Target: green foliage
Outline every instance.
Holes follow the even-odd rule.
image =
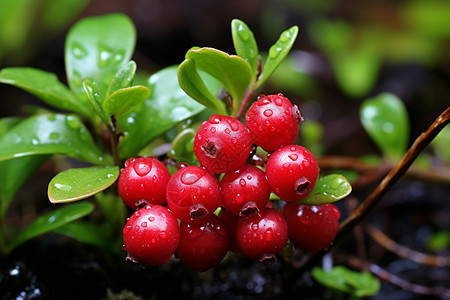
[[[343,266],[335,266],[331,271],[325,271],[321,268],[315,268],[312,270],[312,274],[315,280],[330,290],[337,293],[343,293],[351,296],[356,299],[377,294],[380,288],[380,284],[378,279],[368,272],[357,272],[350,270]]]
[[[404,154],[407,148],[409,137],[409,118],[405,107],[402,101],[394,95],[389,93],[383,93],[375,97],[367,100],[361,105],[360,114],[361,121],[366,131],[379,147],[385,157],[394,161],[399,160]]]
[[[427,241],[426,245],[429,250],[437,252],[442,251],[449,248],[450,246],[450,232],[445,230],[441,230],[434,233]]]
[[[346,197],[351,193],[352,189],[351,185],[348,181],[343,175],[335,174],[332,174],[320,177],[319,178],[315,187],[309,196],[299,201],[304,204],[313,205],[320,205],[328,203],[332,203],[342,199]]]

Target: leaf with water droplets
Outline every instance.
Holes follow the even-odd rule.
[[[196,158],[195,153],[193,149],[193,145],[196,133],[196,131],[191,128],[187,128],[178,134],[171,143],[171,147],[168,153],[168,157],[180,163],[186,163],[189,165],[200,165]]]
[[[73,202],[92,196],[110,187],[117,179],[119,175],[119,168],[116,166],[111,166],[103,167],[96,166],[92,167],[80,168],[66,170],[56,175],[49,184],[48,189],[48,194],[49,200],[53,203]]]
[[[94,82],[89,79],[84,79],[83,82],[83,86],[88,97],[88,99],[93,109],[96,113],[102,120],[105,124],[109,124],[110,123],[110,119],[108,115],[106,113],[103,108],[103,98],[100,96],[96,83]]]
[[[406,108],[402,101],[396,95],[389,93],[382,93],[375,97],[367,100],[363,103],[360,109],[360,115],[361,121],[365,129],[381,150],[384,156],[394,161],[399,160],[404,154],[406,150],[409,138],[409,120]]]
[[[103,110],[110,116],[114,116],[117,118],[123,115],[130,113],[133,109],[144,101],[150,94],[150,89],[144,86],[132,86],[134,87],[124,88],[120,89],[110,94],[103,104]]]
[[[258,64],[259,56],[257,44],[253,32],[249,28],[243,21],[237,19],[233,19],[231,23],[233,44],[237,54],[248,62],[251,67],[253,75],[253,81],[255,81],[258,70]]]
[[[125,115],[118,119],[118,129],[125,134],[119,145],[120,156],[125,159],[134,156],[154,139],[161,135],[181,121],[188,119],[204,110],[204,106],[195,101],[184,92],[179,86],[177,76],[177,66],[173,66],[162,69],[150,77],[146,86],[152,91],[150,96],[130,113]],[[219,94],[222,86],[213,78],[206,74],[202,74],[205,81],[213,94]]]
[[[137,67],[136,63],[133,61],[129,61],[129,62],[121,67],[114,76],[111,81],[109,85],[106,93],[106,97],[110,95],[112,93],[120,89],[131,87],[133,81],[135,76],[135,74]]]
[[[47,154],[60,154],[65,155],[92,163],[108,165],[112,163],[112,159],[110,155],[102,152],[97,148],[89,131],[78,117],[74,115],[54,114],[46,114],[29,117],[12,128],[0,138],[0,161],[25,156]]]
[[[0,73],[0,82],[12,85],[22,89],[34,95],[46,103],[54,107],[78,113],[88,117],[92,115],[92,112],[89,107],[80,102],[75,96],[64,84],[60,82],[55,74],[32,68],[19,67],[2,69]]]
[[[284,59],[287,55],[292,47],[297,37],[298,33],[298,26],[294,26],[289,29],[281,33],[280,37],[274,45],[272,45],[270,49],[262,70],[262,72],[256,84],[256,88],[260,87],[270,76],[276,69]]]
[[[308,197],[298,202],[310,205],[320,205],[328,203],[332,203],[342,199],[346,197],[351,193],[352,189],[351,185],[348,181],[343,175],[337,174],[331,174],[319,178],[313,190]]]
[[[87,215],[94,210],[94,204],[87,202],[81,202],[79,203],[71,204],[52,211],[46,214],[41,216],[34,221],[26,227],[23,231],[18,234],[12,242],[11,248],[14,248],[35,237],[42,234],[49,232],[58,228],[64,225]]]
[[[128,17],[122,14],[111,14],[102,16],[88,17],[83,19],[78,22],[72,27],[67,36],[65,48],[65,62],[68,81],[71,89],[87,106],[89,103],[83,88],[82,81],[87,78],[97,83],[100,95],[106,96],[108,88],[113,78],[124,64],[128,63],[134,50],[136,39],[136,33],[134,25]]]

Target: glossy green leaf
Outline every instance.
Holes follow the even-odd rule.
[[[237,55],[243,58],[248,62],[251,67],[253,75],[253,81],[255,81],[258,70],[258,66],[259,56],[257,44],[253,32],[249,28],[243,21],[237,19],[233,19],[231,23],[232,35],[233,42]]]
[[[332,203],[342,199],[349,195],[352,191],[352,187],[345,177],[339,174],[331,174],[319,178],[313,190],[309,196],[299,202],[310,205],[320,205],[328,203]]]
[[[192,98],[201,104],[217,113],[221,115],[227,115],[225,104],[214,95],[212,93],[205,84],[198,72],[195,65],[195,61],[189,59],[184,61],[179,65],[178,72],[178,79],[180,87]]]
[[[62,154],[92,163],[97,164],[111,164],[112,160],[110,156],[101,152],[96,146],[88,130],[77,116],[73,115],[55,114],[46,114],[42,115],[33,116],[23,121],[14,127],[0,139],[0,161],[20,157],[32,155],[51,154]]]
[[[12,242],[12,249],[27,241],[39,235],[49,232],[58,228],[66,224],[85,216],[89,214],[93,211],[94,207],[93,203],[85,202],[80,202],[59,208],[39,217],[35,221],[30,224],[21,232],[20,232]]]
[[[134,86],[132,87],[120,89],[114,92],[107,98],[103,104],[103,108],[106,113],[110,116],[115,116],[116,118],[129,113],[137,106],[143,102],[150,94],[150,89],[144,86]]]
[[[0,71],[0,82],[12,85],[22,89],[34,95],[50,105],[62,109],[78,113],[85,116],[91,116],[92,112],[89,106],[84,103],[79,101],[75,96],[64,84],[60,82],[55,74],[32,68],[18,67],[13,68],[6,68]]]
[[[383,93],[375,97],[367,100],[362,105],[360,109],[360,115],[361,121],[366,131],[379,147],[385,157],[395,161],[401,158],[404,154],[408,145],[409,135],[409,120],[406,108],[401,100],[395,95],[388,93]]]
[[[109,124],[111,120],[104,110],[103,108],[103,104],[104,100],[101,96],[98,89],[97,84],[89,79],[84,79],[83,82],[83,86],[84,88],[90,104],[95,112],[101,119],[105,124]]]
[[[256,85],[256,88],[260,87],[270,76],[276,69],[288,54],[294,43],[297,37],[299,28],[296,26],[294,26],[289,29],[282,32],[279,38],[275,44],[269,49],[269,53],[263,66],[262,72],[260,76]]]
[[[177,76],[177,66],[171,66],[161,70],[150,77],[146,86],[152,91],[150,96],[130,114],[125,115],[118,119],[118,130],[125,134],[119,145],[120,156],[125,159],[138,154],[140,150],[156,138],[180,122],[193,116],[203,111],[205,107],[192,99],[179,87]],[[204,76],[204,81],[208,84],[213,94],[218,94],[221,89],[221,85],[214,79],[208,76]]]
[[[331,271],[325,271],[321,268],[316,267],[312,271],[312,275],[315,280],[332,291],[344,293],[357,297],[363,297],[377,294],[380,288],[380,283],[378,279],[369,272],[358,272],[350,270],[343,266],[335,266]]]
[[[131,87],[131,86],[133,82],[137,67],[136,63],[133,61],[129,61],[129,62],[121,67],[114,76],[111,81],[108,87],[108,89],[106,93],[106,96],[108,96],[112,93],[120,89]]]
[[[235,55],[231,55],[219,50],[211,48],[192,48],[186,54],[186,59],[195,61],[195,67],[211,75],[220,82],[231,96],[233,101],[233,113],[238,111],[241,101],[247,90],[252,79],[252,70],[248,62],[239,56]]]
[[[65,49],[65,61],[67,76],[70,88],[80,99],[86,106],[88,101],[82,85],[83,79],[88,78],[97,83],[100,94],[106,96],[108,88],[112,79],[124,64],[128,63],[134,50],[136,39],[136,34],[134,25],[130,19],[126,16],[121,14],[111,14],[107,15],[90,17],[85,18],[77,22],[71,29],[67,35]]]
[[[50,181],[48,188],[48,194],[49,200],[53,203],[71,202],[87,198],[96,194],[99,192],[104,190],[111,186],[117,179],[119,175],[119,168],[116,166],[110,167],[112,166],[103,167],[96,166],[92,167],[69,169],[58,174]]]
[[[190,165],[198,165],[199,163],[196,158],[195,153],[193,149],[194,139],[195,139],[196,131],[191,128],[187,128],[179,133],[171,143],[171,147],[168,153],[168,157],[180,163],[186,163]]]

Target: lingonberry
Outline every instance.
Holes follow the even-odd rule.
[[[180,224],[180,230],[181,234],[179,246],[176,251],[176,254],[185,265],[199,272],[203,272],[219,264],[227,252],[229,243],[229,238],[226,226],[223,223],[217,216],[213,215],[203,224],[190,224],[182,222]]]
[[[312,153],[307,149],[301,146],[295,145],[288,145],[278,149],[271,154],[267,162],[266,169],[266,175],[270,186],[273,192],[282,199],[286,201],[295,201],[303,199],[308,196],[313,189],[317,181],[319,174],[319,167]]]
[[[195,137],[194,144],[194,151],[196,156],[200,163],[212,173],[225,173],[238,169],[247,159],[251,151],[252,143],[252,138],[247,128],[239,121],[233,117],[214,114],[210,117],[208,121],[203,122]]]
[[[278,210],[271,208],[266,208],[257,214],[254,214],[248,217],[243,216],[239,217],[236,230],[236,237],[239,248],[244,255],[251,259],[257,259],[261,261],[267,259],[273,259],[277,253],[283,249],[287,242],[288,238],[288,230],[286,222]]]
[[[144,207],[136,211],[128,220],[123,230],[123,236],[124,248],[127,252],[127,259],[140,264],[153,266],[162,264],[168,261],[174,253],[179,244],[180,236],[180,229],[176,218],[166,207],[149,204]]]
[[[305,251],[310,252],[314,252],[319,251],[329,246],[336,236],[339,226],[339,221],[340,213],[337,207],[332,204],[327,204],[316,206],[314,206],[292,202],[286,204],[282,209],[282,213],[288,225],[289,237],[294,244]]]
[[[237,170],[232,172],[226,173],[221,180],[220,184],[222,199],[222,206],[235,215],[245,215],[247,216],[264,208],[269,200],[271,190],[265,175],[265,172],[254,166],[245,164]]]
[[[264,149],[269,151],[274,150],[282,146],[292,144],[295,140],[299,131],[299,125],[303,119],[297,107],[293,105],[288,99],[281,94],[264,96],[253,103],[245,115],[246,125],[250,132],[254,143]]]
[[[195,166],[188,166],[178,170],[170,179],[167,186],[167,202],[169,207],[175,216],[182,221],[188,223],[203,223],[220,205],[220,191],[219,184],[216,178],[203,167]]]
[[[229,240],[229,250],[234,251],[232,252],[240,253],[239,246],[238,248],[236,236],[236,231],[238,216],[230,212],[226,209],[222,207],[218,215],[219,219],[221,219],[223,223],[226,227],[228,232]]]
[[[118,181],[118,193],[125,204],[134,209],[136,209],[145,204],[157,204],[162,205],[166,203],[166,187],[170,177],[170,173],[165,165],[154,157],[138,157],[129,159],[125,162],[125,166],[121,171]]]

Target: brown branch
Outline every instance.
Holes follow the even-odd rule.
[[[387,236],[380,230],[372,226],[367,224],[365,227],[366,232],[379,244],[384,248],[394,253],[403,258],[409,259],[418,263],[430,266],[441,267],[446,267],[450,266],[450,256],[440,256],[432,255],[415,251],[399,244],[394,241]]]
[[[352,267],[363,271],[368,270],[382,280],[388,282],[393,285],[400,287],[404,290],[419,294],[431,296],[435,296],[439,297],[443,299],[450,299],[450,289],[441,286],[431,287],[424,286],[416,284],[409,282],[402,278],[390,273],[379,266],[378,265],[363,261],[353,256],[345,255],[340,255],[341,258],[345,259],[345,262]]]

